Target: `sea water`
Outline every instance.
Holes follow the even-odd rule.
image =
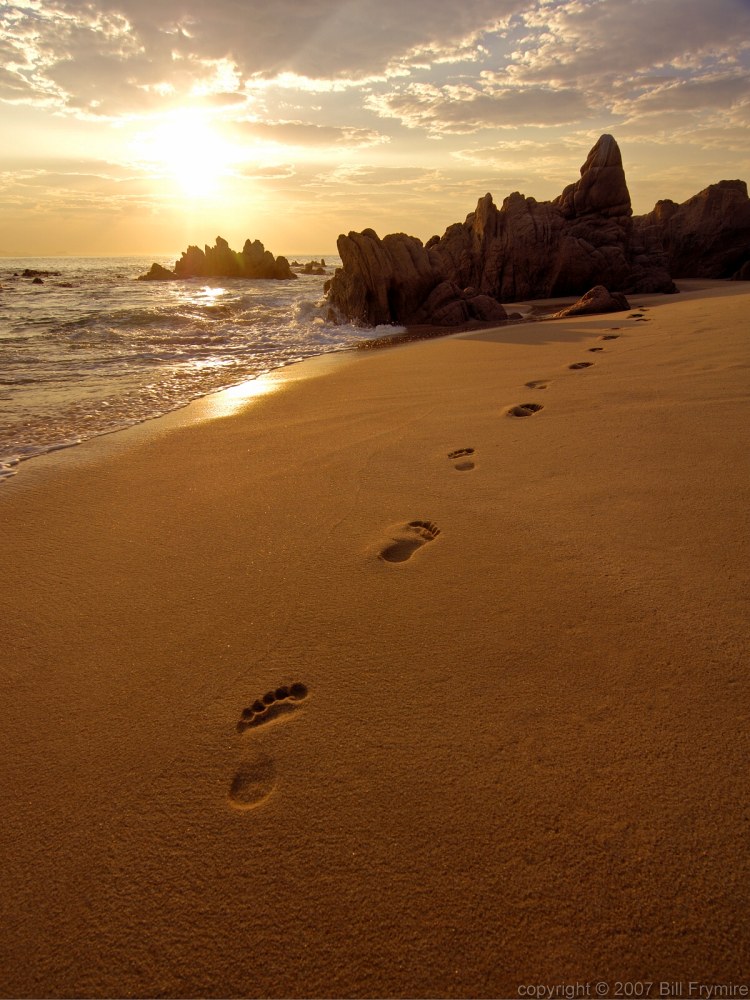
[[[136,281],[155,261],[172,268],[175,257],[45,258],[0,258],[0,480],[14,473],[23,460],[146,420],[187,404],[191,400],[314,355],[353,348],[358,342],[383,332],[328,322],[323,285],[341,261],[335,256],[324,257],[326,275],[300,274],[296,281],[197,278],[168,282]],[[287,255],[302,265],[318,257]],[[23,271],[41,272],[39,283]]]

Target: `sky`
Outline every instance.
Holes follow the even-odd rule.
[[[4,0],[0,9],[0,253],[8,255],[109,254],[177,254],[190,243],[211,243],[219,233],[238,249],[246,238],[259,239],[275,254],[332,253],[339,233],[371,227],[381,234],[404,231],[425,240],[465,217],[488,190],[499,206],[513,190],[546,201],[576,179],[588,151],[602,132],[613,133],[620,146],[635,213],[648,212],[659,197],[683,201],[718,179],[750,179],[750,0],[209,0]]]

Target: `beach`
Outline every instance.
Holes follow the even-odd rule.
[[[517,997],[529,986],[605,982],[611,996],[625,983],[742,983],[750,970],[749,612],[750,404],[748,345],[750,286],[742,282],[679,282],[679,295],[634,295],[629,312],[516,325],[304,362],[157,420],[25,463],[0,489],[4,582],[0,599],[2,822],[0,993],[7,997]]]

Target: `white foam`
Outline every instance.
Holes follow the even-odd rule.
[[[330,321],[323,291],[326,276],[302,275],[295,281],[197,279],[161,284],[133,280],[148,269],[153,259],[64,258],[28,261],[6,259],[0,262],[0,282],[13,293],[3,297],[8,336],[0,337],[0,371],[4,372],[0,406],[0,480],[16,473],[17,462],[131,425],[181,407],[195,399],[315,355],[350,349],[359,341],[404,331],[404,327],[386,326],[373,330]],[[74,286],[63,290],[50,283],[38,287],[19,276],[26,266],[62,272],[54,281]],[[329,276],[339,263],[335,256],[326,255]],[[174,260],[157,261],[171,266]],[[296,256],[302,263],[311,258]]]

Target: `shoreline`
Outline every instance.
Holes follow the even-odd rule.
[[[514,997],[523,983],[743,980],[750,958],[747,762],[750,758],[747,595],[750,590],[747,350],[748,285],[702,282],[678,296],[634,296],[631,311],[452,334],[386,351],[333,353],[282,369],[265,394],[215,393],[161,418],[34,460],[0,490],[7,576],[0,600],[3,777],[1,996]]]
[[[136,283],[135,278],[146,267],[145,258],[135,258],[74,258],[43,262],[6,260],[6,319],[19,336],[8,334],[3,342],[6,367],[0,410],[0,478],[7,479],[29,458],[138,423],[184,405],[190,400],[315,354],[353,345],[360,335],[348,326],[336,331],[320,322],[318,302],[322,293],[322,278],[304,275],[291,287],[285,283],[187,280],[168,290]]]
[[[82,440],[50,447],[47,451],[20,459],[14,464],[8,466],[9,472],[3,474],[0,466],[0,489],[16,479],[20,472],[48,466],[48,459],[54,464],[59,460],[78,462],[96,461],[100,454],[89,454],[88,449],[95,449],[98,442],[102,442],[103,456],[112,440],[116,449],[121,435],[148,435],[152,428],[157,435],[180,426],[196,424],[235,413],[247,402],[274,390],[280,384],[293,383],[302,378],[315,377],[336,364],[334,358],[342,362],[356,351],[356,346],[316,355],[284,365],[232,385],[209,391],[163,413],[147,417],[126,426],[100,432]],[[303,374],[296,370],[304,365]],[[85,454],[81,455],[78,449],[83,449]],[[129,439],[123,446],[130,445]]]
[[[26,470],[51,457],[87,446],[98,440],[132,432],[176,416],[177,424],[191,423],[194,411],[196,423],[211,418],[203,414],[223,410],[222,397],[226,392],[230,412],[238,411],[242,399],[264,394],[264,387],[304,377],[309,370],[312,377],[326,370],[327,364],[336,365],[334,361],[328,362],[323,359],[337,357],[342,363],[351,356],[402,346],[420,341],[454,337],[466,333],[488,331],[513,326],[527,326],[550,320],[552,312],[572,304],[576,300],[568,295],[554,298],[508,303],[505,307],[510,311],[522,311],[522,318],[509,320],[501,324],[473,322],[456,328],[428,327],[409,327],[402,333],[384,336],[356,343],[349,347],[326,352],[284,365],[233,385],[209,391],[161,414],[145,417],[133,424],[97,433],[80,441],[60,444],[51,447],[46,451],[20,459],[6,467],[0,465],[0,489],[15,479],[22,469]],[[736,284],[723,279],[681,279],[676,282],[681,295],[694,295]],[[640,300],[653,304],[674,298],[660,293],[636,296]],[[621,314],[600,314],[599,318],[616,317]],[[287,379],[284,375],[295,370]],[[216,399],[216,404],[205,402]],[[631,303],[631,309],[639,308]]]

